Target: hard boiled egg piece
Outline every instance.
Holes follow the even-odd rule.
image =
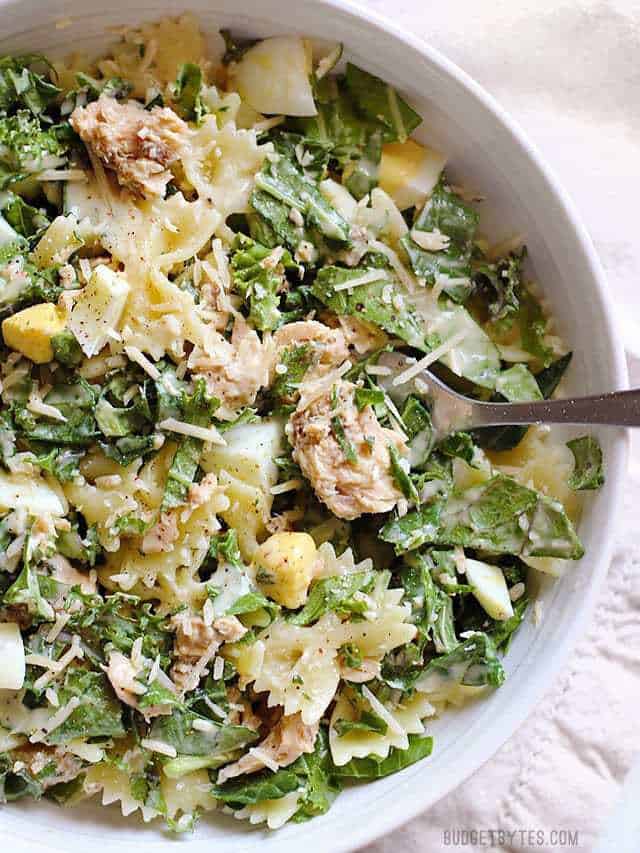
[[[475,560],[467,558],[465,562],[465,569],[468,582],[473,588],[473,594],[486,612],[491,618],[502,621],[509,619],[513,614],[513,609],[504,575],[499,567]]]
[[[15,623],[0,623],[0,679],[0,689],[20,690],[24,684],[26,664],[22,637],[19,626]]]

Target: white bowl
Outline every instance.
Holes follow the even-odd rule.
[[[518,127],[482,89],[435,50],[371,13],[338,0],[111,0],[108,4],[81,0],[0,0],[3,24],[0,53],[38,51],[60,54],[78,49],[99,50],[108,39],[107,27],[149,20],[187,10],[195,11],[207,33],[227,26],[240,33],[265,36],[291,31],[344,42],[348,58],[397,86],[425,117],[417,136],[450,154],[450,171],[456,182],[484,192],[482,228],[493,238],[524,232],[533,270],[551,304],[561,332],[575,352],[566,390],[586,394],[622,388],[628,383],[620,336],[615,332],[604,275],[587,234],[564,191]],[[433,756],[393,776],[344,791],[326,816],[272,833],[248,828],[244,823],[217,813],[203,819],[189,845],[189,851],[255,851],[305,851],[352,850],[401,824],[451,791],[492,755],[533,710],[544,689],[548,688],[584,625],[608,565],[624,479],[627,444],[624,430],[597,429],[604,452],[607,478],[603,490],[587,500],[580,529],[588,555],[561,580],[542,583],[543,619],[536,627],[529,620],[519,632],[506,660],[507,682],[486,700],[447,715],[432,727],[436,743]],[[5,842],[16,851],[108,851],[134,849],[139,853],[168,850],[171,843],[156,823],[148,825],[120,817],[117,807],[84,806],[66,811],[47,803],[19,803],[4,807],[0,818]],[[72,18],[67,28],[56,28],[56,21]]]

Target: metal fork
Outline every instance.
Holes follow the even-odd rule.
[[[514,403],[480,402],[453,391],[430,371],[424,370],[416,379],[428,387],[428,395],[431,400],[433,425],[437,433],[444,436],[453,432],[481,427],[496,426],[541,424],[580,424],[640,427],[640,389],[625,390],[590,396]],[[402,386],[393,386],[392,380],[385,377],[384,385],[393,398],[399,390],[406,394],[412,384],[412,390],[425,393],[424,388],[414,380]],[[395,358],[382,357],[381,362],[395,369],[399,366]]]

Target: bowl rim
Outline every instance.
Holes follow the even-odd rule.
[[[457,766],[455,774],[449,774],[435,801],[429,787],[414,786],[404,790],[402,799],[396,799],[388,809],[381,809],[367,815],[367,822],[353,820],[348,836],[338,838],[324,826],[316,834],[312,848],[328,841],[334,853],[348,853],[374,841],[404,824],[448,795],[491,758],[534,711],[543,694],[554,681],[590,617],[610,563],[616,525],[623,496],[623,480],[628,458],[630,431],[620,430],[609,451],[607,462],[607,477],[611,484],[612,498],[605,511],[607,523],[597,557],[590,562],[589,585],[578,610],[560,641],[550,649],[543,668],[533,674],[526,687],[524,700],[503,708],[501,712],[501,724],[486,732],[481,743]],[[628,372],[622,343],[610,297],[607,291],[605,273],[588,233],[574,204],[552,169],[517,121],[474,79],[424,39],[413,35],[376,10],[359,4],[356,0],[303,0],[303,2],[335,12],[355,22],[363,22],[385,37],[390,37],[420,55],[443,74],[453,79],[469,96],[477,101],[508,133],[534,167],[565,214],[587,262],[592,282],[602,307],[602,323],[610,346],[615,389],[628,388]],[[12,832],[10,837],[16,851],[32,852],[35,838],[21,838]],[[211,841],[194,839],[193,850],[203,850]],[[166,10],[167,15],[187,11],[180,1],[174,10]],[[18,0],[0,0],[0,8],[15,5]],[[122,842],[106,842],[105,849],[120,848]],[[42,851],[58,849],[39,839]],[[152,2],[145,11],[161,11]],[[144,849],[157,850],[157,845],[153,843]],[[283,849],[290,849],[290,843],[283,843]],[[289,840],[295,843],[301,836]]]

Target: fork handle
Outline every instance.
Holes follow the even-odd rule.
[[[600,424],[616,426],[640,426],[640,388],[592,396],[516,403],[490,403],[474,402],[472,409],[472,421],[474,427],[543,423],[556,424]]]

